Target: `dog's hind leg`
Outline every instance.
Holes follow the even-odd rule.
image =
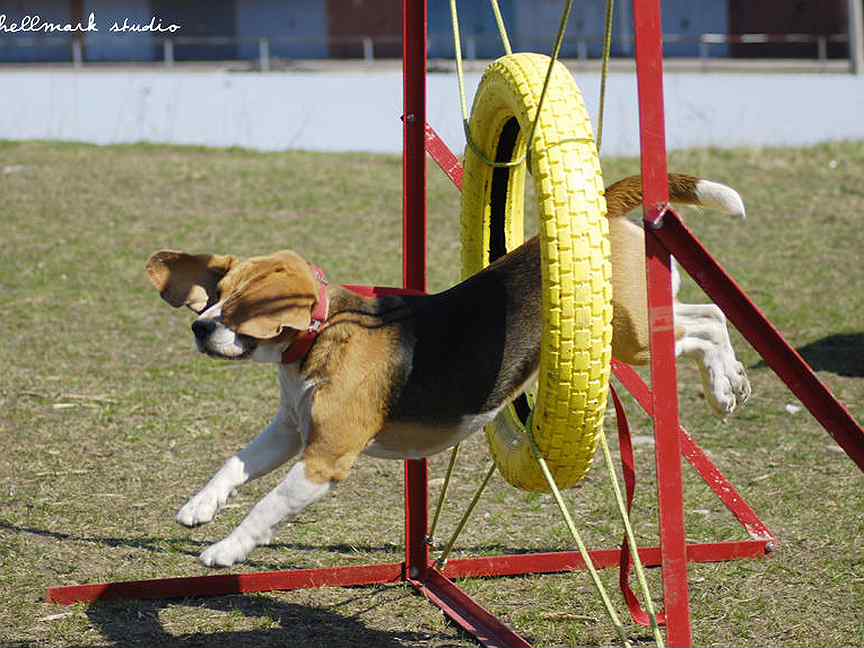
[[[228,459],[203,489],[194,496],[181,508],[176,517],[179,523],[190,527],[210,522],[236,491],[238,487],[273,470],[298,454],[302,447],[303,441],[298,427],[281,411],[263,432],[237,454]]]
[[[713,304],[686,304],[676,303],[674,312],[676,331],[676,356],[690,357],[695,360],[699,368],[706,400],[718,416],[725,417],[748,400],[751,394],[751,388],[743,365],[738,361],[730,340],[725,316],[720,308]]]

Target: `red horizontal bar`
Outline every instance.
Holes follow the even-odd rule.
[[[342,287],[350,291],[366,297],[396,296],[401,295],[425,295],[423,291],[410,288],[374,286],[347,284]]]
[[[809,366],[726,271],[710,254],[671,209],[664,217],[662,226],[652,232],[674,256],[679,263],[722,310],[729,319],[779,377],[857,465],[864,472],[864,430],[818,378]]]
[[[452,579],[475,577],[514,576],[527,574],[558,573],[585,569],[585,564],[578,552],[544,552],[546,553],[519,554],[450,560],[445,566],[444,573],[447,577]],[[762,557],[771,551],[765,539],[733,542],[687,544],[687,562],[705,563]],[[589,551],[591,558],[597,568],[606,568],[618,566],[620,558],[620,549]],[[644,565],[651,567],[659,566],[661,562],[660,547],[640,548],[639,554]]]
[[[408,581],[413,585],[431,602],[444,612],[454,622],[488,648],[532,648],[529,643],[476,602],[450,580],[433,569],[429,569],[423,581]]]
[[[311,589],[325,587],[344,587],[396,583],[403,579],[404,563],[385,563],[380,565],[201,576],[54,587],[48,589],[47,602],[64,605],[122,599],[157,599],[213,596],[282,590]],[[445,571],[448,578],[511,576],[535,573],[553,573],[585,569],[579,552],[545,552],[541,553],[459,559],[448,562]],[[750,541],[688,545],[688,561],[693,562],[713,562],[760,557],[769,552],[768,541]],[[599,569],[618,565],[620,549],[594,551],[589,554]],[[640,556],[647,566],[660,565],[659,547],[640,549]]]
[[[387,563],[378,565],[233,574],[134,581],[48,588],[47,602],[66,605],[116,599],[156,599],[213,596],[281,590],[310,589],[325,587],[343,587],[392,583],[403,580],[403,563]]]

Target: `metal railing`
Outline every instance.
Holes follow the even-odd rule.
[[[179,36],[153,37],[143,43],[136,43],[140,52],[151,48],[152,56],[89,59],[87,55],[88,44],[104,46],[116,43],[118,55],[130,47],[129,36],[91,35],[87,42],[75,37],[44,36],[0,37],[0,62],[27,62],[9,59],[4,53],[20,48],[69,48],[70,61],[76,68],[92,62],[160,62],[169,67],[178,62],[177,49],[189,46],[202,47],[236,47],[235,55],[222,58],[184,54],[182,61],[229,60],[255,60],[260,71],[271,71],[274,59],[360,59],[370,63],[376,60],[382,47],[395,51],[401,43],[400,36],[292,37]],[[823,62],[829,59],[829,44],[849,44],[848,34],[738,34],[704,33],[699,35],[663,34],[664,44],[696,44],[696,58],[704,60],[711,58],[712,46],[746,44],[755,46],[785,44],[799,45],[812,48],[812,59]],[[464,38],[465,58],[477,59],[481,51],[497,51],[498,36],[491,35],[469,35]],[[575,44],[575,57],[579,60],[589,60],[592,46],[597,48],[602,42],[602,35],[581,35],[570,38]],[[549,43],[533,43],[528,39],[517,39],[518,49],[543,51]],[[614,41],[619,51],[630,52],[634,46],[633,38],[623,34]],[[305,56],[278,56],[273,53],[282,49],[310,53]],[[429,37],[430,51],[434,51],[434,46],[443,36],[434,34]],[[440,49],[446,55],[432,58],[448,58],[450,43],[448,38]],[[256,52],[254,56],[240,56],[240,48],[252,45],[246,49]],[[332,56],[334,49],[340,55]]]

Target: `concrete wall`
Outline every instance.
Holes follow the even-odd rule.
[[[217,146],[240,146],[263,150],[369,151],[395,153],[401,151],[401,74],[393,72],[367,73],[268,74],[210,72],[10,71],[0,71],[0,139],[50,139],[108,143],[144,141]],[[864,139],[861,107],[864,103],[864,78],[845,75],[668,74],[666,80],[668,142],[671,148],[803,145],[838,139]],[[628,74],[612,74],[609,81],[604,155],[634,155],[638,153],[638,126],[635,76]],[[429,121],[455,151],[462,152],[463,144],[455,77],[442,74],[429,76]],[[580,73],[579,78],[590,112],[596,111],[599,80],[596,74]],[[472,73],[466,81],[472,95],[480,76]]]

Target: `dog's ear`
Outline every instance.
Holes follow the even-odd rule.
[[[259,339],[271,339],[281,334],[286,327],[300,331],[306,330],[311,323],[312,311],[318,299],[318,286],[310,267],[298,254],[288,251],[272,254],[263,264],[261,272],[257,272],[233,291],[222,307],[223,322],[236,332]]]
[[[217,284],[231,269],[238,261],[237,257],[217,255],[194,255],[172,250],[161,250],[151,256],[146,265],[148,277],[163,299],[175,308],[185,305],[198,313],[203,312],[217,297]]]

